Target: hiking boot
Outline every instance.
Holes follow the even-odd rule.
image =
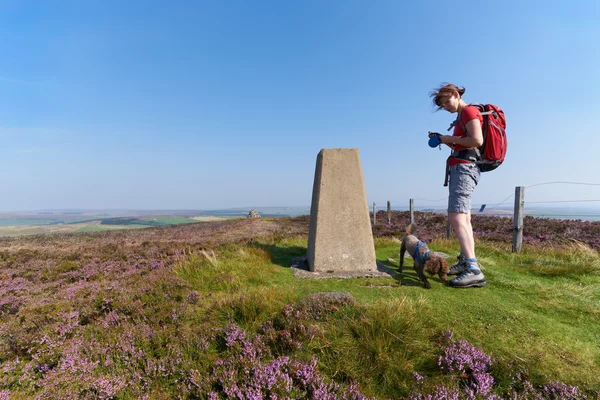
[[[458,262],[450,268],[448,274],[446,275],[458,275],[466,269],[465,259],[463,255],[461,254],[457,255]]]
[[[459,288],[480,287],[486,286],[486,281],[485,277],[482,272],[478,269],[465,269],[459,276],[448,282],[451,287]]]

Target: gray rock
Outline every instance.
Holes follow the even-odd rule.
[[[251,209],[247,217],[250,218],[261,218],[261,216],[257,210],[255,209]]]

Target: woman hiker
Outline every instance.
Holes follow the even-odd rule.
[[[474,162],[452,156],[448,159],[449,173],[449,192],[448,211],[450,224],[458,238],[461,251],[459,255],[457,264],[452,267],[448,275],[458,275],[448,282],[450,286],[458,288],[481,287],[486,285],[486,279],[476,258],[473,231],[471,223],[471,200],[472,194],[480,179],[480,169]],[[464,87],[460,88],[453,84],[445,84],[430,93],[437,111],[444,109],[448,112],[458,114],[454,127],[453,135],[441,135],[430,132],[429,137],[437,135],[440,142],[449,146],[455,155],[458,151],[481,147],[483,143],[483,136],[482,132],[483,118],[477,107],[470,106],[461,98],[465,91]]]

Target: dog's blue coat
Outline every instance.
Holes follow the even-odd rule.
[[[417,260],[420,264],[425,264],[429,257],[430,250],[429,249],[425,252],[423,256],[420,255],[420,248],[426,246],[426,242],[421,240],[419,240],[415,249],[413,253],[413,259]]]

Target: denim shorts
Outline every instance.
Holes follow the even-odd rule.
[[[480,171],[478,166],[474,164],[458,164],[450,168],[448,213],[462,213],[466,214],[470,212],[471,208],[471,200],[472,194],[480,179]]]

